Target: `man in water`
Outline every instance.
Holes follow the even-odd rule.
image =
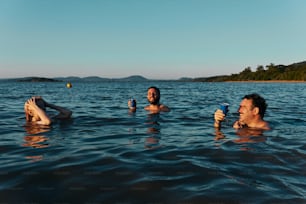
[[[170,108],[165,105],[161,104],[160,103],[160,91],[157,87],[151,86],[153,87],[149,87],[147,91],[147,99],[150,104],[145,107],[144,109],[151,112],[169,112],[170,110]]]
[[[269,130],[270,128],[268,122],[264,121],[263,119],[267,106],[267,105],[264,98],[263,98],[259,95],[255,93],[247,95],[243,97],[238,110],[239,115],[239,119],[233,123],[233,128],[237,129],[248,128],[264,130]],[[215,121],[214,123],[214,127],[219,128],[221,127],[221,122],[225,120],[225,115],[222,111],[222,110],[219,109],[215,112],[214,117]]]
[[[24,109],[26,117],[26,121],[35,124],[46,125],[50,125],[52,122],[51,118],[54,119],[66,119],[71,117],[72,113],[71,111],[62,107],[46,102],[42,97],[38,96],[34,96],[26,101],[24,105]],[[52,117],[47,114],[46,111],[46,107],[48,107],[55,110],[59,112],[58,114]]]

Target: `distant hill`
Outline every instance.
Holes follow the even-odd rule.
[[[88,76],[90,77],[85,77],[81,79],[82,81],[87,82],[96,82],[107,81],[111,81],[111,79],[98,77],[99,76]]]
[[[134,82],[138,81],[139,82],[143,81],[147,81],[149,80],[144,77],[139,75],[132,75],[134,76],[130,76],[125,78],[116,79],[122,81],[134,81]]]
[[[1,79],[1,81],[8,81],[27,82],[64,82],[62,81],[69,82],[108,82],[113,81],[132,82],[136,82],[149,81],[149,79],[139,75],[135,75],[131,76],[122,78],[102,78],[97,76],[81,77],[73,77],[75,76],[65,77],[48,78],[40,77],[29,77],[10,79]]]
[[[17,79],[18,82],[60,82],[60,80],[53,79],[49,78],[37,77],[27,77],[25,78]]]
[[[73,82],[80,81],[83,79],[79,77],[69,76],[71,77],[58,77],[54,78],[54,79],[62,81],[66,81]]]
[[[178,80],[178,81],[185,82],[189,82],[193,81],[193,78],[183,77],[179,79]]]
[[[135,81],[133,82],[140,81],[145,81],[149,80],[145,78],[145,77],[137,75],[132,75],[134,76],[131,76],[123,78],[103,78],[96,76],[91,76],[82,78],[78,77],[68,77],[56,78],[56,79],[64,81],[75,82],[81,82],[79,81],[88,82],[102,82],[119,81]]]

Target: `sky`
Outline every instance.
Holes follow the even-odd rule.
[[[254,72],[259,65],[280,64],[287,65],[306,60],[306,0],[300,0],[0,0],[0,78],[10,78],[31,76],[50,77],[60,77],[77,76],[81,77],[94,76],[113,78],[127,77],[133,75],[141,75],[149,79],[178,79],[182,77],[189,77],[193,78],[238,73],[250,66]]]

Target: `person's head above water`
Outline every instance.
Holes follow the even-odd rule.
[[[258,94],[254,93],[243,96],[241,101],[239,107],[237,111],[239,115],[239,118],[233,125],[234,128],[239,129],[245,127],[261,129],[266,130],[270,129],[268,122],[264,121],[263,117],[264,117],[267,107],[267,105],[265,99]],[[225,115],[221,110],[217,110],[214,115],[215,121],[214,126],[220,129],[221,123],[225,119]]]
[[[168,112],[170,111],[170,108],[168,106],[161,104],[160,103],[160,92],[159,88],[155,87],[156,86],[152,86],[147,89],[147,99],[150,104],[149,105],[145,107],[145,111],[146,110],[156,113],[154,112],[161,112],[159,111]]]
[[[65,108],[46,102],[42,97],[38,96],[33,96],[25,102],[24,107],[25,114],[27,123],[28,122],[44,125],[50,125],[52,121],[51,120],[50,116],[46,113],[46,108],[54,109],[55,110],[59,113],[51,118],[55,119],[65,119],[70,118],[70,117],[72,113],[71,111]]]
[[[157,87],[153,86],[152,86],[148,88],[147,91],[147,99],[150,104],[154,105],[158,105],[160,101],[160,91]]]
[[[258,94],[254,93],[253,94],[245,95],[242,99],[242,100],[247,99],[245,100],[250,100],[252,103],[252,107],[250,108],[258,108],[258,114],[262,117],[260,118],[264,118],[265,113],[267,108],[267,105],[265,99]]]

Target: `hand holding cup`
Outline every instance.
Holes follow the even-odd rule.
[[[220,106],[221,111],[222,109],[223,114],[227,115],[228,111],[229,111],[228,106],[229,108],[229,104],[227,103],[221,103]]]
[[[136,109],[136,104],[137,104],[135,99],[132,98],[128,100],[128,106],[130,110],[135,111]]]

